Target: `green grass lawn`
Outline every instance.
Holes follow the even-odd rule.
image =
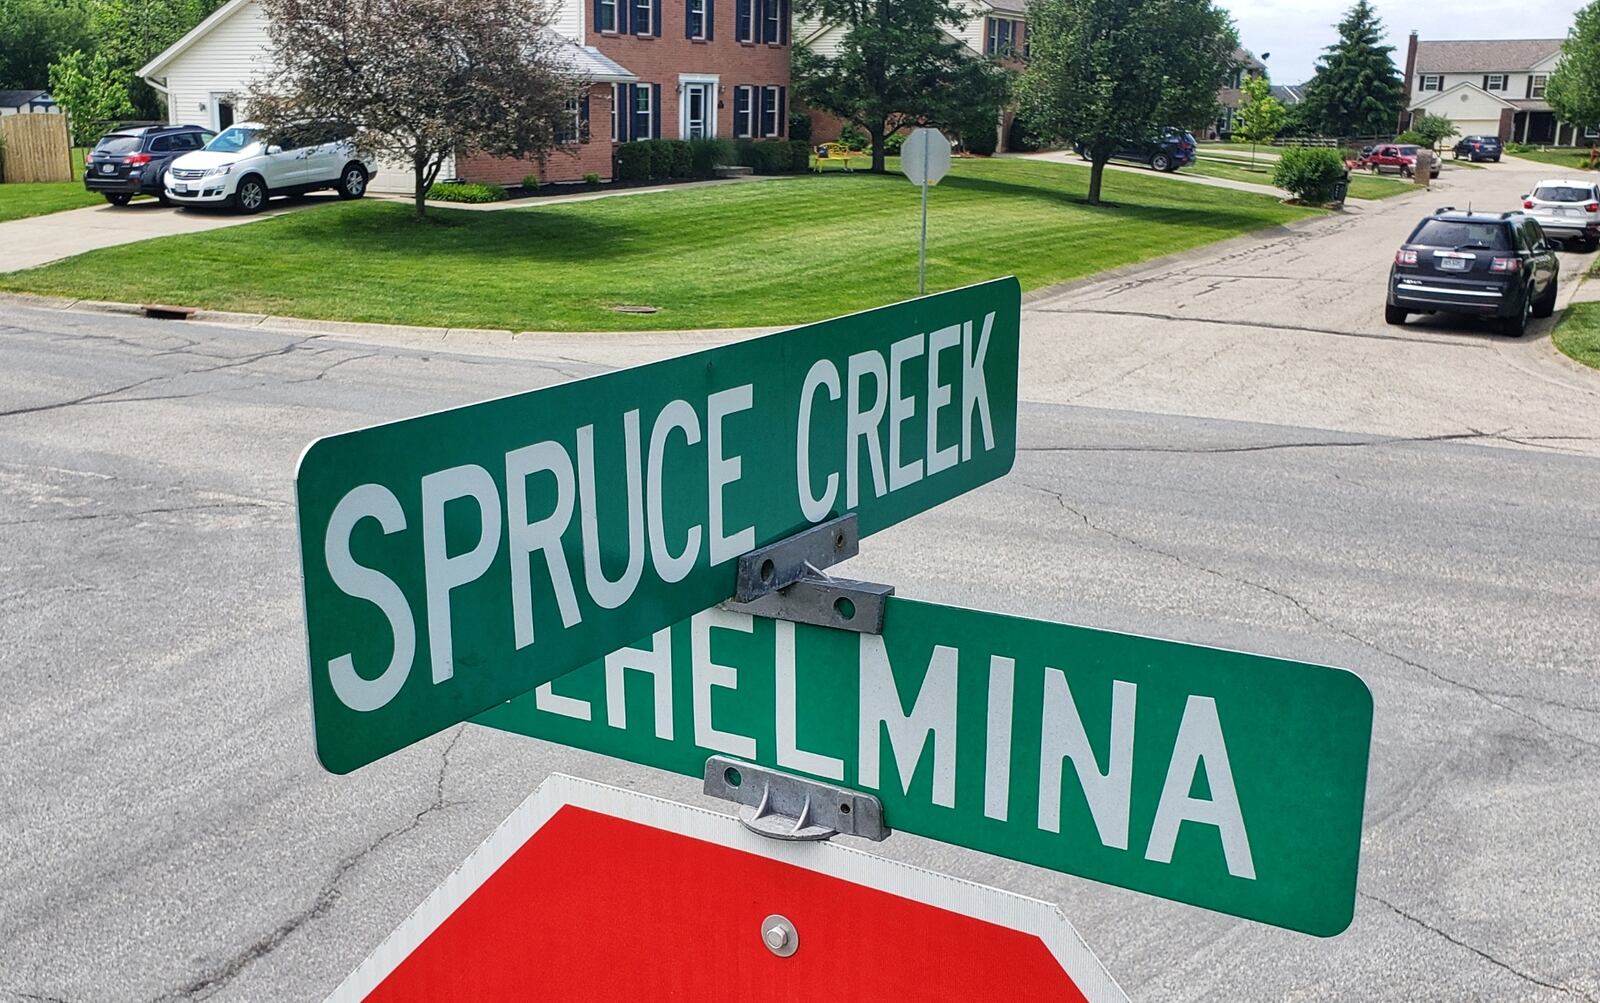
[[[1563,314],[1560,322],[1552,334],[1552,340],[1558,349],[1575,360],[1593,368],[1600,369],[1600,301],[1572,304]]]
[[[0,222],[42,215],[69,209],[102,203],[102,196],[85,191],[81,179],[85,148],[74,147],[71,154],[72,180],[67,182],[15,183],[0,184]]]
[[[1589,151],[1586,147],[1581,149],[1561,148],[1552,148],[1516,153],[1506,150],[1507,156],[1555,165],[1570,170],[1589,170]]]
[[[904,299],[916,293],[918,190],[900,175],[829,174],[489,212],[429,208],[430,222],[414,222],[407,205],[370,200],[317,206],[238,228],[166,238],[97,251],[31,270],[0,275],[0,288],[120,301],[159,302],[313,318],[523,330],[615,330],[778,325],[804,322]],[[1094,209],[1082,204],[1089,172],[1077,166],[1035,160],[961,160],[930,196],[928,280],[931,291],[1015,273],[1025,288],[1035,288],[1313,215],[1267,198],[1120,171],[1106,175],[1104,197],[1115,205]],[[619,315],[620,304],[658,306],[655,315]]]
[[[1183,172],[1204,176],[1272,186],[1272,165],[1263,163],[1253,170],[1246,165],[1219,161],[1202,157],[1197,163],[1183,168]],[[1410,182],[1353,171],[1351,179],[1350,197],[1364,199],[1380,199],[1403,194],[1417,190]]]

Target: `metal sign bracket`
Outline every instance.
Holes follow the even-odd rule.
[[[872,795],[816,781],[723,756],[711,756],[705,764],[704,793],[741,805],[740,822],[749,830],[763,836],[788,841],[823,841],[842,833],[882,842],[891,832],[884,823],[881,802]]]
[[[734,598],[722,604],[724,609],[759,616],[873,634],[882,633],[886,598],[894,593],[894,586],[834,578],[822,570],[858,554],[860,539],[857,517],[853,512],[740,556]]]

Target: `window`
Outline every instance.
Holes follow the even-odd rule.
[[[1538,99],[1544,98],[1548,81],[1548,75],[1544,74],[1535,74],[1530,77],[1528,95],[1529,98]]]
[[[753,88],[748,86],[735,86],[734,93],[733,131],[736,138],[750,138],[754,136],[753,103]]]
[[[610,137],[613,142],[622,142],[622,137],[619,131],[619,110],[623,105],[626,95],[626,85],[618,84],[611,84]]]
[[[989,18],[985,47],[985,55],[1003,57],[1014,55],[1021,32],[1021,23],[1014,20],[1001,18]]]
[[[173,148],[172,136],[161,136],[153,139],[151,143],[151,152],[162,153],[171,152]]]
[[[1576,203],[1594,201],[1596,192],[1592,186],[1581,186],[1551,185],[1536,187],[1533,192],[1533,198],[1542,201],[1551,202]]]
[[[784,8],[787,0],[765,0],[763,7],[763,19],[762,42],[780,44],[783,40],[782,25]]]
[[[1600,126],[1590,126],[1584,128],[1584,138],[1589,139],[1593,139],[1600,138]]]
[[[1461,249],[1466,247],[1494,251],[1506,251],[1512,249],[1506,226],[1498,222],[1488,223],[1473,223],[1429,219],[1422,224],[1407,243],[1430,247]]]
[[[1420,90],[1425,92],[1442,90],[1442,75],[1424,75],[1421,77]]]
[[[785,102],[786,88],[775,86],[758,88],[760,95],[760,135],[764,137],[780,137],[784,134]]]
[[[1506,91],[1506,76],[1503,74],[1491,74],[1484,77],[1483,89],[1487,91]]]
[[[690,39],[709,39],[708,11],[710,0],[686,0],[686,37]]]
[[[598,0],[596,9],[597,13],[596,23],[597,30],[602,32],[613,33],[618,31],[618,5],[621,0]]]
[[[631,139],[647,139],[656,138],[652,132],[653,114],[653,86],[646,84],[633,85],[633,120],[631,134]]]
[[[752,8],[753,0],[736,0],[736,34],[739,42],[755,43],[754,19]]]
[[[585,134],[587,98],[574,97],[565,102],[560,125],[556,132],[555,139],[558,144],[570,144],[579,142],[588,138]]]
[[[632,30],[635,35],[655,35],[653,20],[654,6],[654,0],[634,0]]]

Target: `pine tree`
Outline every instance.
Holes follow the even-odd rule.
[[[1306,87],[1302,112],[1304,125],[1314,132],[1333,137],[1386,136],[1394,131],[1405,97],[1404,85],[1391,59],[1394,47],[1381,44],[1386,30],[1368,0],[1358,0],[1338,25],[1339,41],[1325,50],[1312,81]]]

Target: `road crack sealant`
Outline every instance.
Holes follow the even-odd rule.
[[[1204,565],[1139,539],[1105,527],[1090,519],[1088,515],[1068,502],[1061,491],[1032,483],[1020,482],[1026,488],[1054,497],[1062,509],[1077,517],[1087,529],[1127,545],[1221,580],[1261,591],[1291,605],[1307,619],[1327,630],[1397,662],[1425,673],[1439,682],[1470,694],[1503,711],[1571,741],[1593,749],[1600,749],[1600,742],[1555,726],[1534,715],[1508,704],[1505,700],[1519,700],[1560,709],[1588,713],[1600,713],[1598,709],[1566,704],[1531,695],[1491,689],[1462,681],[1359,635],[1325,618],[1300,599],[1275,587]]]
[[[342,859],[308,905],[238,952],[189,982],[156,998],[155,1003],[177,1000],[204,999],[224,988],[253,964],[269,955],[306,924],[328,914],[337,903],[344,879],[369,856],[388,843],[404,836],[420,827],[428,817],[439,811],[465,804],[465,800],[445,800],[445,784],[451,756],[467,726],[458,726],[441,753],[441,761],[436,775],[432,801],[407,821],[380,834],[360,849]]]

